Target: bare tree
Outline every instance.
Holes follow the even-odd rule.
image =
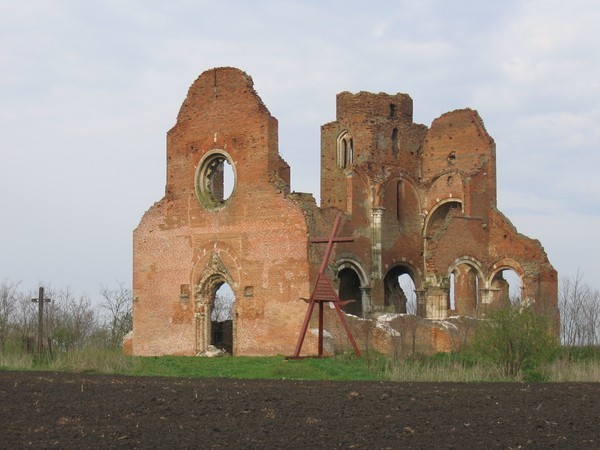
[[[132,299],[131,290],[122,284],[115,288],[101,287],[102,303],[93,306],[87,294],[78,295],[68,288],[56,290],[46,283],[42,283],[45,287],[46,296],[52,300],[44,305],[43,336],[49,340],[54,350],[65,351],[86,346],[100,346],[121,347],[123,336],[132,329]],[[5,280],[0,282],[0,350],[3,350],[8,339],[21,341],[23,349],[33,350],[39,327],[38,305],[30,300],[38,296],[37,290],[23,293],[18,290],[20,283]]]
[[[89,298],[84,294],[77,296],[68,288],[57,291],[50,289],[46,290],[53,301],[49,304],[47,316],[47,324],[48,336],[52,341],[54,348],[67,351],[76,348],[80,348],[89,344],[91,338],[94,334],[98,325],[98,314],[92,307]]]
[[[108,330],[108,346],[112,348],[121,346],[123,338],[132,328],[132,291],[121,282],[118,287],[112,288],[101,286],[100,293],[104,299],[99,306],[104,309],[107,315],[105,326]]]
[[[4,350],[6,342],[10,334],[13,324],[15,311],[17,307],[17,303],[19,295],[18,290],[19,282],[12,282],[5,280],[0,283],[0,350]]]
[[[215,295],[211,311],[211,321],[216,322],[222,322],[232,320],[233,317],[233,313],[232,309],[235,300],[232,294],[226,293],[217,292]]]
[[[29,351],[33,351],[35,338],[38,328],[38,314],[37,307],[31,300],[35,294],[32,292],[24,294],[20,293],[18,298],[16,311],[15,311],[13,324],[16,329],[15,331],[19,336],[25,349]]]
[[[582,274],[578,271],[575,276],[562,278],[559,293],[559,305],[561,320],[561,340],[564,345],[571,346],[596,345],[600,344],[600,292],[591,288],[588,284],[584,283]]]

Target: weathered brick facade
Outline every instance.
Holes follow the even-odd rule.
[[[203,73],[192,85],[167,140],[167,181],[165,197],[147,211],[134,233],[134,327],[130,349],[137,355],[183,354],[190,355],[204,351],[211,342],[211,310],[216,289],[226,282],[234,292],[232,350],[235,355],[292,354],[307,307],[301,299],[309,297],[324,246],[309,244],[311,237],[326,236],[337,214],[343,214],[345,220],[340,235],[353,235],[355,242],[336,244],[330,270],[340,297],[357,299],[346,310],[364,318],[374,318],[385,312],[404,312],[405,299],[397,277],[406,273],[414,280],[418,317],[443,320],[450,315],[479,316],[488,308],[507,302],[507,289],[501,271],[512,268],[522,279],[522,298],[556,315],[558,278],[539,242],[521,235],[496,208],[495,144],[477,113],[469,108],[448,113],[435,120],[430,128],[412,122],[412,99],[406,94],[341,93],[337,97],[337,119],[321,128],[321,208],[309,194],[289,193],[290,168],[278,154],[277,123],[255,92],[250,76],[234,68],[217,68]],[[446,348],[439,341],[439,327],[430,328],[431,348]],[[224,171],[228,166],[234,182],[231,194],[225,193]],[[362,329],[376,322],[353,320],[353,327]]]

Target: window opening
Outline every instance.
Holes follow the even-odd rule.
[[[453,311],[457,310],[456,309],[456,276],[454,271],[450,274],[449,281],[449,299],[448,310]]]
[[[398,144],[398,137],[399,131],[398,133],[398,128],[394,128],[392,132],[392,138],[391,136],[392,142],[392,151],[394,155],[397,155],[399,151]]]
[[[232,196],[235,186],[235,172],[229,158],[223,153],[217,151],[208,154],[199,165],[196,174],[196,184],[195,189],[198,200],[207,208],[217,208],[223,205]]]
[[[479,304],[479,275],[476,269],[469,264],[459,264],[450,275],[449,304],[448,308],[458,314],[465,315],[474,314],[478,308]]]
[[[349,140],[349,146],[348,155],[347,166],[350,167],[353,165],[353,140],[351,137]]]
[[[521,304],[522,300],[522,280],[516,271],[512,269],[505,269],[498,272],[494,277],[492,284],[497,291],[496,297],[500,306],[517,305]]]
[[[402,206],[403,188],[404,188],[402,179],[397,182],[396,199],[396,209],[397,221],[401,221],[403,217]]]
[[[353,152],[353,140],[345,130],[338,136],[337,141],[337,165],[339,169],[345,169],[351,167],[353,164],[354,157]]]

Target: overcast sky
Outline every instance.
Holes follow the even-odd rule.
[[[477,109],[497,146],[498,205],[520,232],[540,240],[561,277],[582,270],[586,282],[600,289],[600,175],[600,2],[596,0],[500,0],[346,1],[55,0],[0,0],[0,280],[21,281],[24,289],[35,289],[40,281],[98,297],[99,284],[131,283],[132,233],[145,211],[165,193],[165,139],[192,82],[205,70],[220,66],[236,66],[251,75],[258,93],[279,123],[280,153],[292,168],[292,190],[319,193],[320,126],[335,119],[335,96],[340,91],[403,92],[414,98],[414,122],[428,125],[444,112],[466,107]]]

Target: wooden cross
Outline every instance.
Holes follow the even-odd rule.
[[[44,328],[43,324],[44,308],[44,303],[50,302],[52,300],[45,297],[44,292],[44,288],[40,286],[38,298],[33,298],[31,302],[38,302],[38,353],[42,354],[44,346]]]
[[[341,221],[341,216],[337,215],[330,235],[328,239],[320,238],[310,240],[310,243],[327,243],[327,245],[321,266],[311,295],[309,299],[309,306],[301,330],[293,358],[299,358],[312,313],[317,302],[319,306],[318,351],[318,356],[323,356],[323,307],[324,303],[331,303],[334,307],[350,341],[354,349],[356,355],[360,357],[360,352],[340,307],[355,300],[341,302],[332,285],[326,273],[327,265],[335,243],[340,242],[352,242],[355,240],[351,237],[336,237]]]

